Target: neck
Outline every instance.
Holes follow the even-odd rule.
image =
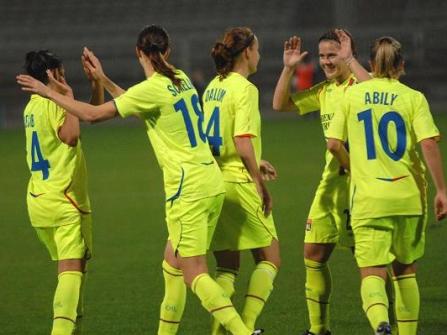
[[[340,84],[346,81],[349,77],[351,73],[349,72],[344,74],[343,74],[338,77],[335,79],[338,84]]]
[[[237,62],[234,66],[232,70],[232,72],[234,72],[238,73],[247,79],[250,74],[249,70],[247,65],[242,62]]]

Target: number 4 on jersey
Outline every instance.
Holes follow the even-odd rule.
[[[39,142],[39,141],[36,130],[32,132],[31,151],[31,160],[32,162],[31,167],[31,171],[42,171],[43,180],[44,180],[48,179],[49,175],[49,170],[50,166],[48,160],[45,160],[42,155]]]
[[[222,144],[222,138],[220,135],[220,111],[219,107],[216,106],[213,111],[207,126],[206,131],[206,135],[214,156],[220,156],[220,147]],[[210,135],[211,130],[213,130],[213,135]]]

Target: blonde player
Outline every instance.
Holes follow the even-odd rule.
[[[225,200],[212,245],[217,264],[216,280],[225,290],[228,296],[233,295],[235,278],[239,268],[239,250],[251,250],[256,264],[251,276],[242,313],[242,320],[252,330],[273,288],[273,283],[280,266],[280,257],[279,244],[275,226],[271,212],[272,201],[262,176],[264,171],[268,177],[276,178],[276,171],[267,161],[261,161],[262,146],[261,139],[261,121],[258,103],[259,98],[256,86],[247,79],[256,72],[259,59],[259,42],[251,30],[245,26],[227,30],[221,42],[217,42],[211,52],[218,74],[209,84],[204,92],[203,99],[206,129],[206,134],[214,155],[223,173],[226,192]],[[215,319],[212,328],[212,334],[225,334],[222,328]]]
[[[354,244],[350,227],[350,218],[348,200],[348,176],[328,151],[326,151],[326,162],[321,180],[312,203],[306,226],[304,246],[304,260],[306,271],[306,297],[309,315],[310,327],[304,334],[326,335],[330,334],[329,313],[329,307],[332,283],[330,271],[327,263],[336,244],[352,248]],[[319,111],[324,135],[325,135],[333,117],[333,106],[338,104],[347,89],[358,81],[369,79],[369,75],[357,61],[355,57],[355,44],[347,31],[332,29],[321,36],[319,40],[319,57],[320,65],[326,75],[326,80],[305,91],[299,92],[291,95],[289,91],[290,83],[297,66],[308,52],[301,52],[301,39],[295,36],[285,42],[283,59],[284,67],[276,86],[273,103],[273,108],[278,111],[297,111],[301,115],[313,112]]]
[[[171,275],[176,276],[180,269],[186,283],[200,299],[203,306],[233,334],[242,335],[252,334],[253,330],[246,327],[223,290],[208,274],[206,254],[223,201],[225,192],[221,173],[208,147],[205,134],[202,128],[203,114],[200,109],[199,98],[187,75],[166,62],[170,52],[169,38],[167,32],[161,27],[153,25],[142,29],[137,40],[136,53],[147,79],[125,91],[112,82],[102,72],[100,64],[91,52],[85,50],[89,70],[99,76],[103,82],[104,86],[116,99],[99,106],[92,106],[62,95],[48,88],[38,81],[28,76],[18,76],[18,81],[25,91],[33,92],[49,98],[83,120],[94,122],[110,119],[117,116],[126,117],[134,115],[144,120],[149,138],[163,172],[166,197],[166,218],[169,236],[164,265],[165,274],[169,276],[171,267],[176,271]],[[183,309],[184,301],[173,301],[174,306],[165,296],[166,304],[162,304],[161,324],[172,325],[177,323],[175,310]],[[170,327],[158,331],[170,334]]]
[[[436,187],[436,195],[434,201],[436,218],[440,220],[447,216],[447,198],[440,153],[437,143],[440,135],[433,121],[428,104],[423,94],[399,82],[399,77],[405,72],[400,43],[391,37],[383,37],[376,40],[371,50],[371,63],[374,79],[355,86],[347,92],[340,111],[336,113],[327,134],[329,149],[346,169],[351,169],[351,207],[352,223],[355,239],[355,255],[361,274],[361,293],[364,310],[376,334],[391,334],[387,312],[388,300],[385,292],[386,266],[392,263],[396,302],[396,314],[399,335],[416,335],[419,313],[419,293],[416,278],[416,261],[424,254],[426,217],[424,213],[425,185],[424,166],[416,150],[416,144],[419,143]],[[342,145],[347,135],[349,139],[349,156]]]
[[[30,220],[39,238],[49,251],[51,259],[58,262],[58,283],[55,291],[53,307],[54,317],[51,335],[71,335],[76,327],[76,332],[80,331],[80,321],[83,311],[83,291],[86,278],[86,264],[91,255],[91,211],[87,188],[87,174],[84,156],[79,138],[80,134],[79,120],[49,99],[33,94],[24,111],[24,119],[26,139],[26,157],[31,174],[27,194],[27,203]],[[29,75],[41,81],[46,89],[59,91],[62,96],[73,98],[72,91],[63,85],[48,79],[47,71],[61,82],[65,84],[63,62],[47,50],[27,53],[25,68]],[[100,103],[103,99],[103,90],[99,83],[92,80],[92,103]]]

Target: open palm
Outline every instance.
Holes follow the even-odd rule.
[[[294,68],[299,64],[308,53],[307,51],[301,52],[301,38],[297,37],[298,36],[293,36],[288,40],[284,42],[284,48],[283,61],[285,67]]]

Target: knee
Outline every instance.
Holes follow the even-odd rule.
[[[330,257],[331,254],[335,245],[333,244],[323,244],[309,243],[305,243],[304,248],[304,258],[307,259],[317,262],[322,263],[326,263]]]

